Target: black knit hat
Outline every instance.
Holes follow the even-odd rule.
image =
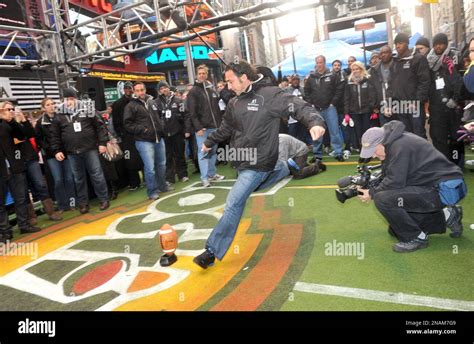
[[[70,98],[68,97],[78,98],[77,92],[74,88],[70,87],[63,90],[63,98]]]
[[[433,46],[435,46],[437,44],[441,44],[448,45],[448,38],[446,34],[442,33],[437,33],[433,38]]]
[[[407,34],[403,33],[400,33],[395,37],[394,42],[395,44],[400,43],[409,43],[409,36]]]
[[[161,87],[165,87],[170,88],[170,87],[166,80],[161,80],[158,84],[158,90],[162,89],[161,88]]]
[[[430,48],[430,43],[428,39],[428,38],[422,36],[417,40],[415,45],[422,45],[428,48]]]

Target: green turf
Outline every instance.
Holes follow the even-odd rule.
[[[348,200],[344,205],[336,201],[334,189],[292,189],[293,186],[312,186],[335,185],[340,177],[354,174],[356,164],[329,166],[325,173],[303,180],[293,180],[275,195],[266,197],[266,211],[276,207],[282,209],[284,223],[304,223],[305,227],[302,244],[285,278],[262,306],[261,310],[392,310],[396,311],[417,310],[437,310],[429,307],[421,307],[314,294],[292,291],[292,287],[297,281],[436,297],[473,301],[474,269],[474,231],[469,230],[469,225],[474,222],[474,197],[470,193],[463,202],[465,232],[461,239],[451,239],[447,234],[430,236],[430,245],[427,249],[408,254],[399,254],[392,252],[391,247],[396,241],[386,233],[387,224],[372,204],[362,204],[356,199]],[[156,239],[131,239],[109,240],[106,249],[111,252],[124,252],[124,247],[141,254],[141,264],[149,266],[155,263],[161,251]],[[152,223],[139,223],[144,215],[138,215],[120,223],[117,230],[123,233],[145,233],[157,229],[164,223],[178,224],[189,221],[189,217],[181,215]],[[201,309],[209,309],[238,285],[258,262],[271,240],[271,231],[260,231],[266,234],[256,253],[248,263],[249,269],[240,273]],[[352,256],[326,256],[325,246],[335,241],[341,243],[353,243],[364,244],[364,259]],[[151,203],[147,200],[145,188],[134,192],[122,191],[118,199],[112,202],[112,207],[124,205],[127,210]],[[3,301],[2,309],[63,309],[62,305],[34,296],[30,304],[21,306],[18,302]],[[81,303],[68,305],[68,309],[91,309],[113,298],[113,294],[105,293]],[[179,214],[178,200],[184,196],[171,196],[161,209]],[[208,228],[215,225],[216,219],[200,215],[193,220],[198,228]],[[1,286],[2,295],[10,295],[12,300],[20,300],[25,303],[28,297],[21,292]],[[76,248],[103,251],[104,247],[101,240],[80,243]],[[199,175],[192,174],[188,183],[175,183],[175,193],[185,187],[199,181]],[[229,166],[218,166],[218,173],[235,179],[235,171]],[[185,249],[203,248],[204,241],[183,243]],[[465,178],[471,190],[474,186],[474,172],[465,172]],[[228,190],[216,191],[217,197],[212,203],[222,203]],[[39,224],[42,228],[54,224],[41,215]],[[77,211],[64,213],[63,217],[67,219],[80,216]],[[91,214],[100,214],[95,201],[91,203]],[[187,206],[185,211],[198,211],[202,206]],[[244,216],[250,216],[250,201],[245,210]],[[214,185],[228,186],[232,183],[225,182]],[[334,162],[334,158],[325,158],[325,162]],[[37,269],[31,273],[41,274],[41,268]],[[252,227],[249,232],[259,232]],[[357,157],[351,157],[351,161],[356,161]],[[164,197],[173,193],[164,193]]]

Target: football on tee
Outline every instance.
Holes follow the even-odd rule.
[[[164,253],[168,255],[171,255],[176,251],[178,243],[178,237],[176,232],[172,227],[172,226],[168,224],[164,224],[159,231],[159,238],[161,247]]]

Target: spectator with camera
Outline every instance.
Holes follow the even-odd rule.
[[[9,221],[5,203],[7,193],[9,189],[15,202],[15,210],[17,223],[21,233],[32,233],[40,231],[40,228],[30,225],[28,218],[28,206],[26,176],[26,168],[25,161],[15,144],[13,139],[23,140],[30,136],[34,135],[33,129],[24,117],[15,121],[15,108],[10,101],[0,102],[0,242],[5,243],[11,240],[13,236],[12,228]]]
[[[393,251],[401,253],[411,252],[428,247],[428,235],[435,233],[445,233],[446,225],[452,230],[451,237],[459,237],[462,232],[462,208],[455,204],[464,197],[467,192],[461,169],[450,161],[423,138],[407,132],[403,123],[399,121],[392,121],[379,128],[372,128],[365,132],[362,138],[362,145],[361,158],[366,159],[374,157],[382,161],[382,169],[383,179],[378,185],[367,189],[359,188],[359,199],[364,202],[368,202],[373,199],[376,207],[389,223],[389,233],[400,241],[393,246]]]

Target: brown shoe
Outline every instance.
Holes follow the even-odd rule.
[[[42,203],[44,210],[48,215],[49,219],[52,221],[60,221],[63,219],[62,218],[59,214],[54,211],[54,207],[53,202],[51,198],[49,198],[44,200],[43,199]]]
[[[103,201],[105,202],[101,202],[100,205],[99,209],[102,211],[103,211],[109,208],[110,204],[110,202],[108,201]]]
[[[81,205],[79,206],[79,210],[81,214],[85,214],[89,212],[89,205],[87,204],[85,205]]]

